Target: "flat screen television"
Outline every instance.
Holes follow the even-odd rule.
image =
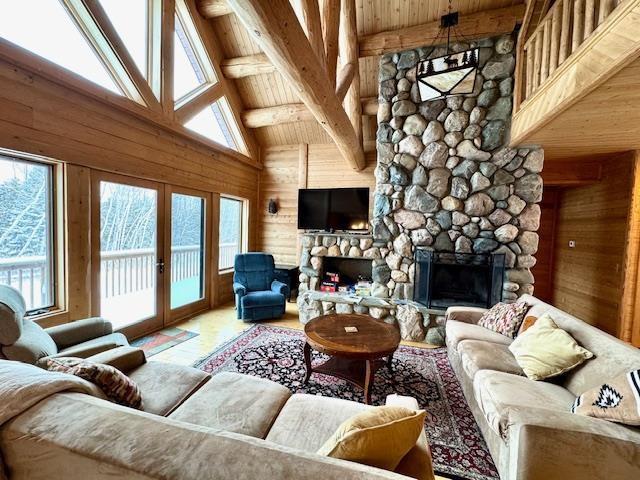
[[[334,189],[300,189],[298,193],[298,228],[306,230],[320,230],[327,231],[346,230],[355,231],[368,230],[369,194],[369,188],[338,188]]]

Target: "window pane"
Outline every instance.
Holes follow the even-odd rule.
[[[231,133],[224,115],[223,114],[218,101],[202,110],[185,124],[186,127],[216,142],[233,149],[238,149]]]
[[[148,0],[100,0],[101,5],[107,14],[118,34],[128,50],[143,76],[147,77],[147,41],[148,29],[147,12]]]
[[[171,309],[192,303],[203,298],[204,226],[204,198],[193,196],[173,193],[171,200],[171,289]]]
[[[0,284],[10,285],[19,290],[25,299],[28,311],[53,306],[52,205],[52,166],[21,161],[0,155]]]
[[[86,78],[118,94],[122,94],[97,56],[66,10],[60,2],[55,0],[31,0],[29,1],[14,1],[2,2],[2,13],[0,17],[0,36]]]
[[[205,75],[178,16],[175,16],[174,46],[174,99],[177,100],[189,93],[207,81]]]
[[[220,201],[219,249],[219,269],[222,270],[232,268],[234,264],[235,255],[242,252],[242,202],[238,200],[222,197]]]
[[[156,312],[157,246],[156,238],[157,194],[156,190],[102,181],[100,185],[100,254],[101,315],[111,321],[116,329],[153,316]]]

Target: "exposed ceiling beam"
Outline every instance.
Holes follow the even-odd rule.
[[[352,63],[346,63],[341,69],[337,76],[336,87],[336,95],[341,102],[344,99],[346,94],[352,83],[355,73],[356,68],[356,64]]]
[[[246,128],[257,128],[304,121],[314,121],[315,117],[303,103],[293,103],[269,107],[246,110],[241,114],[243,123]],[[362,98],[362,111],[363,115],[374,116],[377,114],[378,102],[375,97]]]
[[[360,96],[359,58],[358,53],[359,49],[356,24],[356,9],[355,0],[342,0],[341,4],[339,41],[340,57],[342,64],[346,66],[351,63],[355,65],[352,81],[347,91],[343,102],[344,108],[361,145],[362,143],[362,110]]]
[[[313,51],[288,0],[228,0],[229,5],[278,70],[287,80],[307,107],[336,144],[343,157],[353,169],[362,170],[365,166],[363,147],[332,87],[326,80],[326,73]]]
[[[441,36],[440,18],[439,20],[415,26],[363,36],[359,38],[360,57],[376,56],[391,52],[396,52],[413,48],[428,46],[445,43],[446,39]],[[520,4],[508,7],[483,11],[471,14],[460,14],[459,23],[456,27],[456,34],[467,39],[479,39],[512,32],[517,24],[524,17],[525,5]]]
[[[276,71],[275,67],[264,53],[252,55],[226,59],[221,61],[221,67],[222,71],[226,77],[231,79],[242,78],[256,75],[272,73]]]
[[[322,4],[321,17],[323,41],[325,53],[326,71],[333,87],[336,83],[337,62],[339,47],[340,4],[341,0],[324,0]]]
[[[206,86],[206,88],[201,89],[194,94],[191,98],[186,99],[175,111],[175,117],[178,122],[184,124],[209,105],[210,105],[224,95],[224,88],[222,83],[218,82],[218,83]]]
[[[197,0],[197,6],[198,10],[203,17],[208,18],[213,18],[226,15],[234,12],[228,5],[226,0]]]
[[[299,0],[301,8],[304,23],[303,26],[310,44],[318,59],[323,68],[325,68],[325,59],[320,12],[318,0]]]

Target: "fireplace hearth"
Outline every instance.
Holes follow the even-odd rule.
[[[452,305],[488,308],[501,301],[505,263],[505,254],[480,254],[440,253],[424,249],[417,249],[415,257],[416,265],[416,283],[414,291],[414,300],[432,309],[445,309]]]

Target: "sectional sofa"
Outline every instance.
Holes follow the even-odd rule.
[[[559,327],[570,333],[578,343],[595,354],[593,358],[563,376],[546,381],[528,380],[508,348],[512,339],[476,325],[485,309],[462,307],[451,307],[446,314],[446,339],[450,361],[460,381],[467,400],[484,436],[498,469],[502,480],[562,480],[585,479],[627,480],[640,478],[640,428],[572,414],[570,410],[576,396],[617,376],[640,367],[640,351],[588,324],[532,296],[524,295],[519,299],[532,305],[527,315],[537,317],[548,312]]]

